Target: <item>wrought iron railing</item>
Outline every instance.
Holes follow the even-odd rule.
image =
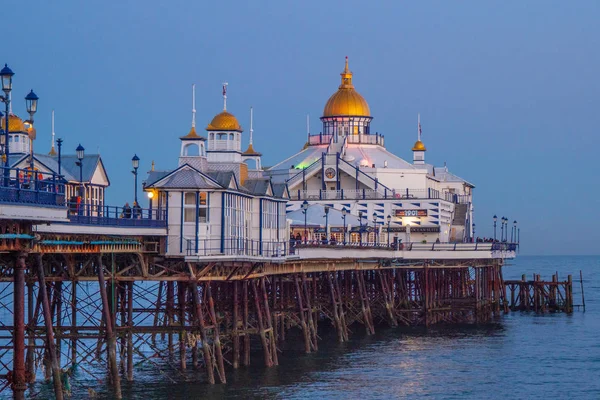
[[[317,189],[309,190],[295,190],[290,193],[291,200],[352,200],[381,199],[394,199],[398,200],[409,199],[436,199],[443,200],[457,204],[468,204],[469,196],[452,194],[453,193],[441,192],[435,189],[390,189],[384,188],[379,190],[369,189],[352,189],[330,190],[321,190]]]
[[[53,173],[49,173],[28,169],[10,168],[0,167],[0,199],[0,203],[9,203],[35,205],[50,206],[65,206],[64,181],[61,176]]]
[[[118,226],[131,227],[166,227],[166,210],[162,209],[150,209],[138,207],[121,207],[90,204],[84,204],[76,202],[68,202],[68,216],[70,223],[84,225]]]

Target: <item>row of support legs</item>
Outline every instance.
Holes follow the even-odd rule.
[[[102,256],[97,256],[94,261],[99,298],[99,328],[95,354],[98,359],[105,358],[114,398],[122,398],[121,379],[133,382],[135,357],[151,363],[137,346],[141,343],[157,350],[163,342],[170,357],[178,360],[178,370],[188,370],[190,357],[193,369],[203,368],[209,383],[226,383],[226,364],[230,363],[234,369],[250,365],[252,337],[260,344],[263,365],[271,367],[279,364],[279,352],[289,329],[298,329],[302,332],[304,352],[318,352],[319,324],[330,323],[335,330],[338,342],[348,342],[353,325],[362,325],[369,336],[375,333],[375,324],[383,321],[392,327],[400,325],[429,325],[440,322],[483,322],[508,306],[500,266],[455,269],[433,268],[427,265],[417,269],[349,270],[291,274],[230,281],[198,281],[193,278],[183,280],[159,282],[148,296],[155,296],[147,308],[136,299],[142,289],[133,281],[118,280],[104,268]],[[47,280],[41,255],[35,256],[35,271],[37,278],[37,298],[34,281],[27,281],[27,328],[25,328],[25,262],[27,255],[23,253],[16,260],[14,274],[14,369],[11,374],[12,386],[15,398],[24,398],[25,384],[35,379],[35,357],[36,337],[42,329],[37,319],[43,316],[44,360],[48,378],[53,380],[56,398],[63,398],[61,375],[61,344],[69,343],[69,351],[63,353],[74,365],[79,358],[78,335],[89,331],[90,314],[79,308],[81,303],[89,304],[88,299],[80,298],[79,283],[75,279],[66,284]],[[138,320],[148,321],[140,328]]]

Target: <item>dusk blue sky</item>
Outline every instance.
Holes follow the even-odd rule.
[[[415,140],[417,112],[421,114],[427,161],[440,165],[446,162],[451,171],[476,185],[474,198],[477,235],[491,235],[493,214],[519,220],[524,254],[597,254],[599,211],[598,159],[600,115],[600,1],[461,1],[377,2],[355,1],[256,1],[252,2],[124,0],[96,1],[3,1],[2,12],[3,41],[0,60],[14,70],[14,112],[24,117],[24,97],[32,87],[40,98],[37,127],[36,151],[49,151],[51,110],[56,109],[56,133],[64,139],[65,152],[73,152],[80,142],[90,154],[100,150],[112,183],[106,201],[117,206],[133,199],[131,158],[135,152],[141,159],[141,170],[148,171],[154,159],[158,170],[176,167],[181,137],[189,131],[191,119],[191,83],[197,84],[197,119],[200,130],[222,109],[221,82],[229,82],[228,109],[236,115],[248,133],[250,105],[254,107],[254,147],[264,154],[263,165],[271,165],[300,150],[306,141],[305,114],[311,114],[311,131],[321,131],[319,116],[328,97],[337,90],[345,56],[349,56],[356,89],[368,100],[374,119],[370,129],[385,134],[387,149],[412,161],[411,147]]]

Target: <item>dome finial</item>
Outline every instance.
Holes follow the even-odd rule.
[[[345,59],[345,67],[343,71],[340,75],[341,75],[341,82],[340,89],[343,88],[353,88],[352,79],[352,73],[349,69],[348,62],[348,56],[346,56]]]
[[[51,149],[48,155],[53,156],[54,156],[57,154],[55,148],[55,138],[54,119],[54,110],[52,110],[52,121],[51,125],[52,129],[51,136],[52,136]]]
[[[228,83],[226,82],[225,81],[222,85],[222,92],[224,104],[223,109],[225,111],[227,110],[226,105],[227,107],[227,89]]]

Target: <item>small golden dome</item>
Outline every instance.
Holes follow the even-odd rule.
[[[422,141],[418,140],[414,145],[412,149],[412,151],[426,151],[426,148]]]
[[[251,145],[250,143],[247,149],[243,154],[244,155],[251,155],[258,156],[262,155],[262,154],[254,150],[252,143]]]
[[[323,117],[340,116],[370,116],[370,110],[367,102],[355,89],[352,83],[352,73],[348,67],[348,57],[346,57],[346,62],[344,71],[341,74],[341,84],[338,89],[338,91],[331,96],[324,107]]]
[[[243,131],[236,117],[232,114],[224,110],[213,118],[211,122],[206,129],[208,131],[237,131],[241,132]]]
[[[9,133],[16,132],[27,132],[25,125],[23,120],[17,116],[13,114],[9,114]],[[5,117],[4,115],[1,119],[0,125],[2,129],[4,129],[5,123]]]
[[[205,138],[197,134],[196,130],[194,126],[192,126],[188,134],[180,138],[181,139],[196,139],[205,140]]]

